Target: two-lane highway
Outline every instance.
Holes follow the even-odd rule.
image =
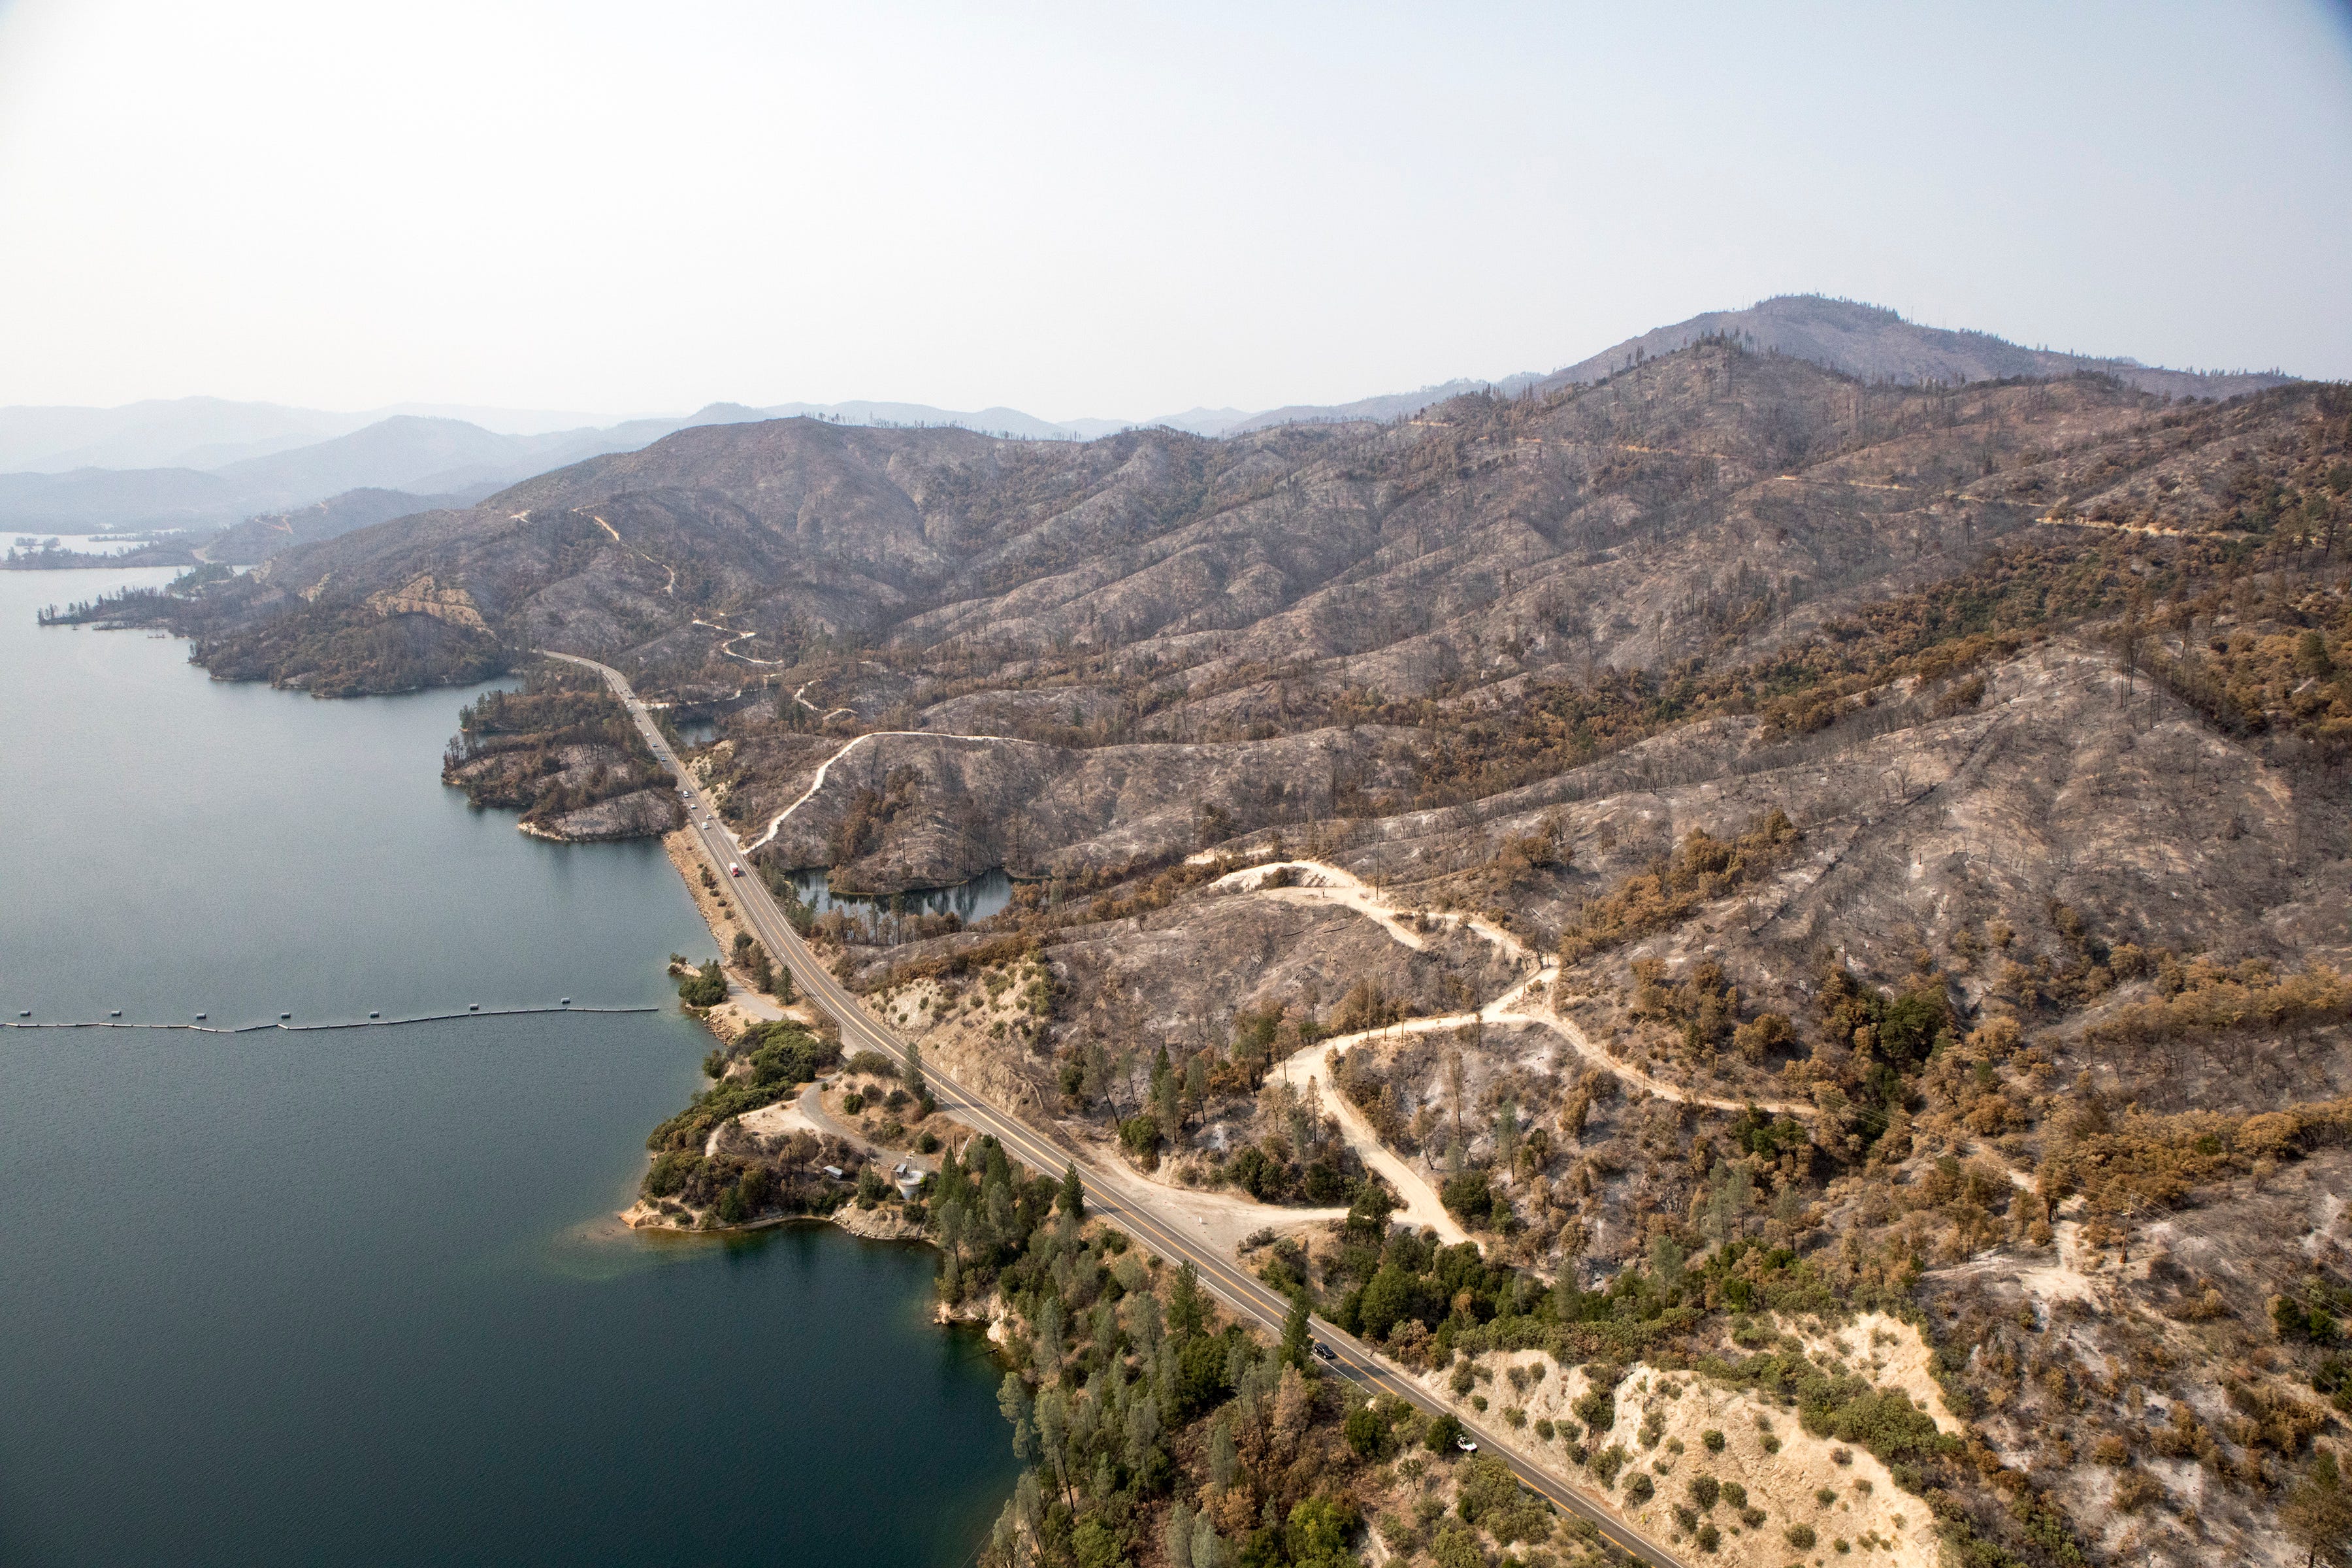
[[[1160,1213],[1150,1188],[1097,1163],[969,1090],[933,1062],[925,1062],[925,1078],[938,1103],[955,1119],[996,1138],[1010,1155],[1044,1175],[1059,1176],[1066,1165],[1077,1167],[1092,1209],[1172,1263],[1192,1263],[1203,1285],[1243,1319],[1278,1337],[1290,1303],[1201,1238],[1188,1234],[1183,1217]],[[635,720],[654,753],[688,792],[689,820],[698,843],[730,889],[753,933],[774,957],[788,967],[803,993],[837,1023],[845,1049],[872,1049],[904,1065],[906,1049],[814,956],[751,867],[692,773],[677,759],[647,710],[618,670],[578,656],[551,652],[551,657],[599,673]],[[1610,1542],[1658,1568],[1682,1568],[1675,1557],[1615,1519],[1580,1491],[1541,1469],[1491,1430],[1448,1407],[1352,1336],[1317,1318],[1313,1331],[1335,1352],[1332,1366],[1360,1386],[1397,1395],[1430,1414],[1450,1413],[1461,1419],[1483,1451],[1503,1459],[1528,1487],[1563,1509],[1592,1521]]]

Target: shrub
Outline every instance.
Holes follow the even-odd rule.
[[[1628,1461],[1629,1456],[1622,1445],[1612,1444],[1608,1448],[1591,1456],[1589,1467],[1600,1479],[1604,1489],[1613,1489],[1616,1477]]]
[[[1712,1521],[1701,1524],[1694,1537],[1695,1542],[1701,1551],[1712,1553],[1718,1550],[1721,1539],[1719,1529]]]
[[[1501,1543],[1521,1541],[1535,1545],[1549,1539],[1553,1528],[1549,1507],[1527,1490],[1503,1461],[1485,1455],[1465,1459],[1461,1468],[1457,1512],[1465,1522],[1478,1524]]]
[[[1701,1439],[1705,1447],[1711,1453],[1720,1453],[1727,1444],[1724,1433],[1716,1429],[1707,1429],[1702,1433]]]
[[[1351,1502],[1318,1494],[1292,1507],[1284,1534],[1289,1561],[1305,1568],[1314,1568],[1352,1561],[1344,1549],[1345,1538],[1358,1528],[1361,1518]],[[1114,1563],[1125,1561],[1125,1553],[1117,1552],[1105,1561]]]
[[[1654,1484],[1646,1473],[1637,1471],[1625,1482],[1624,1496],[1629,1503],[1638,1505],[1650,1501],[1654,1494]]]
[[[1605,1383],[1596,1376],[1588,1391],[1575,1401],[1572,1409],[1592,1434],[1604,1433],[1613,1428],[1615,1422],[1613,1396],[1613,1381]]]
[[[1647,872],[1630,877],[1610,894],[1588,902],[1573,925],[1563,931],[1560,945],[1562,963],[1572,964],[1593,952],[1630,942],[1653,930],[1680,921],[1700,906],[1756,878],[1771,866],[1798,834],[1784,815],[1776,809],[1769,817],[1758,817],[1736,840],[1723,841],[1694,828],[1677,850]]]
[[[1424,1446],[1432,1452],[1451,1452],[1465,1432],[1458,1418],[1449,1414],[1443,1414],[1432,1419],[1423,1437]]]
[[[1492,1191],[1487,1172],[1472,1167],[1443,1183],[1440,1194],[1443,1204],[1468,1228],[1487,1228],[1492,1226],[1496,1195]]]
[[[1389,1442],[1390,1433],[1388,1425],[1371,1405],[1357,1405],[1349,1412],[1343,1426],[1343,1434],[1349,1447],[1359,1457],[1370,1459],[1381,1458]]]
[[[1430,1545],[1430,1557],[1442,1568],[1485,1568],[1486,1556],[1475,1529],[1457,1520],[1448,1519],[1439,1524]],[[1254,1561],[1270,1563],[1276,1561],[1269,1555]],[[1226,1560],[1220,1555],[1219,1562]]]
[[[1721,1489],[1718,1479],[1711,1475],[1701,1474],[1691,1477],[1686,1483],[1689,1495],[1701,1510],[1712,1510],[1718,1500]]]
[[[657,1199],[674,1194],[685,1187],[688,1176],[703,1161],[700,1153],[688,1150],[669,1150],[656,1156],[644,1182],[644,1191],[647,1196]]]
[[[1800,1523],[1787,1527],[1784,1532],[1787,1541],[1792,1548],[1801,1552],[1811,1550],[1817,1542],[1817,1533],[1811,1525]]]

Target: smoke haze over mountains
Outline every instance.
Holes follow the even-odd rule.
[[[1670,16],[1622,7],[1498,5],[1478,15],[1194,5],[1121,12],[710,5],[661,18],[617,4],[298,7],[280,0],[175,8],[150,0],[19,0],[0,13],[0,204],[18,241],[1,254],[0,405],[113,406],[178,393],[498,423],[452,405],[583,410],[509,432],[539,435],[730,400],[754,407],[883,398],[946,410],[1015,409],[1054,425],[1156,420],[1185,409],[1265,411],[1547,369],[1695,312],[1797,289],[1887,302],[1922,321],[2153,363],[2352,374],[2352,330],[2328,282],[2351,239],[2352,60],[2340,6],[2280,0],[2233,7],[1901,13],[1832,6],[1803,25],[1740,6]],[[100,449],[58,462],[208,468],[233,457]]]

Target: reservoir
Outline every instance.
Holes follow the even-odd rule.
[[[930,1254],[802,1226],[731,1242],[635,1237],[611,1222],[644,1168],[643,1137],[694,1092],[709,1037],[677,1013],[663,961],[713,945],[658,845],[551,846],[437,782],[463,691],[336,702],[207,679],[175,638],[34,626],[34,612],[170,571],[0,574],[0,1017],[259,1024],[289,1011],[298,1023],[552,1004],[661,1009],[637,1015],[541,1015],[309,1034],[0,1030],[0,1558],[12,1564],[416,1563],[897,1564],[957,1568],[982,1538],[1015,1473],[983,1342],[929,1322]]]

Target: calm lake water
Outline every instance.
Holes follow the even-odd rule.
[[[903,913],[956,913],[966,924],[996,914],[1011,905],[1012,882],[1004,871],[996,868],[959,885],[945,888],[917,889],[898,896]],[[861,918],[889,913],[892,896],[837,894],[830,890],[826,868],[803,868],[792,873],[792,881],[802,901],[819,914],[836,908]]]
[[[438,760],[464,692],[340,702],[208,680],[174,639],[34,627],[33,608],[171,573],[0,574],[0,1016],[259,1022],[290,1009],[299,1021],[549,1003],[664,1006],[653,1015],[529,1016],[332,1033],[0,1030],[0,1561],[12,1564],[431,1563],[960,1564],[981,1537],[1015,1471],[982,1344],[928,1323],[929,1255],[809,1226],[728,1244],[635,1237],[609,1224],[643,1169],[643,1135],[692,1093],[708,1037],[676,1013],[663,959],[712,945],[657,846],[547,846],[438,784]]]

